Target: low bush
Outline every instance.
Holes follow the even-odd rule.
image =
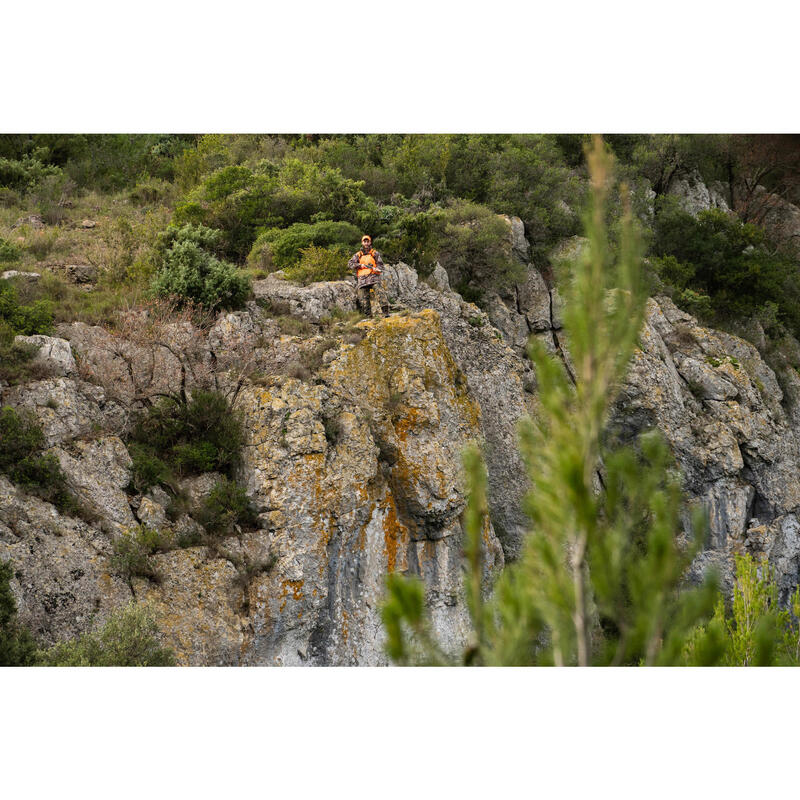
[[[242,307],[251,290],[249,277],[237,269],[234,265],[219,259],[206,248],[215,246],[218,240],[217,233],[203,226],[185,225],[181,228],[169,227],[162,240],[163,256],[151,285],[153,292],[158,295],[201,304],[211,310]]]
[[[41,653],[41,663],[46,666],[175,666],[175,656],[171,649],[163,646],[159,640],[159,631],[151,612],[147,608],[132,601],[129,605],[113,613],[99,631],[85,634],[71,641],[59,644]]]
[[[162,485],[170,486],[175,482],[172,470],[167,463],[160,458],[148,447],[136,442],[130,442],[127,447],[132,460],[130,489],[142,494],[152,487]]]
[[[18,246],[4,238],[0,236],[0,264],[17,262],[21,257],[22,251]]]
[[[524,273],[523,267],[512,258],[510,243],[510,230],[506,221],[486,207],[464,201],[456,201],[441,214],[437,239],[437,259],[457,281],[483,288],[488,286],[495,288],[506,286],[520,280]]]
[[[306,285],[318,281],[329,281],[345,279],[349,275],[348,263],[349,253],[341,247],[325,248],[312,245],[301,250],[300,262],[284,270],[285,278]]]
[[[31,154],[26,154],[19,159],[0,158],[0,186],[24,192],[30,189],[48,176],[60,176],[64,173],[59,167],[44,163],[39,159],[40,153],[35,152]]]
[[[195,512],[194,517],[205,529],[208,535],[215,537],[220,537],[234,532],[236,527],[251,527],[256,523],[257,515],[243,487],[231,480],[225,478],[214,486],[212,490]]]
[[[173,544],[171,536],[160,531],[144,525],[140,525],[127,531],[113,541],[113,552],[110,562],[112,569],[128,581],[133,577],[143,577],[157,582],[160,578],[149,557],[160,550],[169,550]]]
[[[35,345],[15,343],[13,339],[14,333],[0,322],[0,381],[13,386],[18,384],[27,382],[44,376],[44,369],[32,362],[39,348]]]
[[[30,666],[36,664],[36,644],[30,632],[18,622],[16,602],[10,587],[10,582],[13,572],[10,562],[0,562],[0,666],[4,667],[13,666]]]
[[[19,303],[17,292],[14,286],[8,280],[0,280],[0,324],[4,324],[15,334],[26,335],[49,334],[52,328],[53,316],[50,303],[46,300],[38,300],[29,305],[23,305]]]
[[[148,177],[137,182],[133,189],[129,190],[129,197],[135,203],[143,205],[153,204],[165,202],[171,199],[173,195],[174,189],[173,185],[162,179]]]
[[[271,271],[297,264],[302,258],[302,251],[312,246],[323,248],[333,246],[334,250],[350,253],[355,251],[360,241],[361,230],[348,222],[321,221],[313,224],[297,223],[285,229],[271,228],[263,231],[255,242],[248,258],[249,263],[253,266]]]
[[[136,421],[131,437],[136,454],[139,488],[149,481],[166,479],[164,465],[179,475],[195,474],[216,470],[230,475],[238,462],[243,439],[243,426],[241,415],[232,410],[226,398],[218,393],[196,389],[190,398],[165,398],[146,412]]]
[[[66,478],[62,471],[58,461],[54,455],[42,453],[45,441],[41,428],[32,413],[27,411],[19,411],[7,406],[0,409],[0,474],[4,474],[16,485],[65,511],[75,511],[77,506],[67,487]]]

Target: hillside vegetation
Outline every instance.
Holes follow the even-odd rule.
[[[523,221],[534,262],[546,274],[554,244],[578,233],[587,184],[581,135],[50,135],[9,135],[0,138],[0,266],[5,270],[44,272],[43,281],[18,288],[12,311],[7,297],[0,306],[3,330],[44,332],[50,320],[114,324],[114,312],[152,294],[175,295],[212,308],[238,308],[248,296],[250,279],[280,269],[294,270],[306,282],[344,275],[346,258],[357,246],[362,232],[370,232],[386,261],[403,260],[425,276],[439,261],[463,296],[480,304],[486,289],[499,290],[519,279],[519,267],[507,249],[507,227],[497,214],[517,216]],[[731,318],[756,315],[771,332],[799,331],[796,240],[776,221],[775,203],[800,199],[800,151],[794,137],[618,135],[606,137],[631,193],[635,213],[645,226],[652,284],[688,310],[720,325]],[[678,183],[694,177],[716,188],[724,208],[694,213],[672,195]],[[610,208],[612,224],[619,219],[619,208]]]

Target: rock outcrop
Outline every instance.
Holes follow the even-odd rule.
[[[99,624],[133,597],[151,604],[166,642],[183,664],[385,664],[380,609],[386,574],[397,571],[421,577],[437,634],[447,648],[459,649],[468,630],[462,583],[462,515],[466,500],[459,460],[469,441],[482,442],[488,467],[490,518],[483,533],[486,590],[499,569],[519,555],[528,525],[521,506],[528,482],[517,446],[517,423],[535,408],[535,374],[524,353],[530,334],[567,359],[561,328],[561,300],[530,259],[518,226],[510,219],[510,247],[526,270],[522,282],[488,299],[485,312],[452,291],[443,269],[424,282],[406,264],[387,265],[384,278],[394,313],[386,319],[354,321],[353,284],[345,281],[298,286],[273,275],[255,284],[257,301],[202,325],[142,315],[113,332],[79,323],[58,326],[59,338],[38,342],[49,377],[2,389],[0,403],[33,411],[83,510],[81,519],[70,517],[0,478],[0,557],[13,563],[12,587],[23,619],[46,644],[66,639]],[[732,554],[743,552],[768,555],[777,570],[783,600],[800,580],[800,383],[788,354],[777,377],[753,345],[729,334],[708,330],[661,297],[649,301],[646,323],[610,425],[626,442],[652,426],[662,430],[684,475],[687,493],[709,510],[710,531],[694,573],[716,563],[729,580]],[[131,459],[124,443],[134,413],[159,396],[199,387],[225,391],[245,419],[246,439],[238,478],[259,512],[257,525],[213,544],[196,545],[201,526],[161,488],[135,495],[129,486]],[[111,566],[114,539],[140,523],[170,531],[177,545],[151,557],[155,579],[121,578]],[[219,476],[211,473],[182,481],[181,494],[191,506],[207,496]]]

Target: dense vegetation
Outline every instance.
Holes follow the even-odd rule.
[[[102,268],[93,293],[75,293],[55,271],[37,286],[28,288],[17,321],[30,330],[46,317],[48,306],[36,302],[51,299],[56,317],[111,322],[114,309],[153,293],[185,298],[212,308],[238,308],[248,296],[250,279],[280,268],[303,283],[345,275],[345,263],[365,230],[388,261],[403,259],[425,274],[438,260],[450,272],[451,284],[479,303],[486,288],[496,289],[520,276],[508,249],[507,227],[496,214],[518,215],[524,221],[534,260],[546,272],[553,244],[578,232],[587,185],[583,135],[95,135],[9,135],[0,138],[0,266],[24,269],[79,257]],[[772,197],[800,200],[800,149],[792,136],[749,136],[611,135],[606,140],[630,189],[634,211],[646,224],[656,283],[681,305],[720,324],[733,317],[757,315],[770,325],[800,331],[796,310],[797,254],[768,221]],[[674,181],[695,173],[717,188],[736,215],[713,211],[693,217],[668,200]],[[97,219],[98,230],[89,234],[79,228],[83,218]],[[618,202],[609,209],[614,220],[621,214]]]

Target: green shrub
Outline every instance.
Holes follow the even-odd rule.
[[[510,231],[507,223],[488,208],[464,201],[459,200],[443,211],[441,217],[441,227],[437,239],[437,258],[452,276],[461,281],[483,287],[489,286],[493,288],[505,286],[520,280],[524,269],[512,258],[510,250]]]
[[[201,224],[193,224],[188,223],[181,225],[171,224],[157,236],[155,248],[158,254],[163,258],[175,244],[190,242],[213,254],[220,252],[222,239],[222,232],[213,228],[209,228]]]
[[[681,208],[673,198],[665,198],[658,203],[652,249],[656,256],[653,263],[660,276],[673,290],[676,301],[695,314],[704,310],[696,301],[700,295],[708,298],[710,316],[723,319],[735,316],[749,316],[761,313],[762,309],[772,309],[779,322],[787,325],[795,332],[800,331],[800,271],[793,260],[767,249],[764,230],[717,209],[702,211],[695,217]]]
[[[111,568],[127,580],[133,577],[141,577],[156,581],[160,578],[150,560],[151,555],[161,550],[169,550],[173,545],[172,537],[157,530],[144,525],[140,525],[126,531],[113,542],[113,553],[110,560]]]
[[[143,493],[153,486],[166,485],[173,485],[173,474],[168,464],[161,459],[149,448],[136,442],[131,442],[127,447],[132,460],[130,488],[137,492]]]
[[[99,631],[85,634],[71,641],[54,646],[41,654],[41,662],[47,666],[173,666],[175,662],[174,652],[159,642],[159,631],[150,611],[133,600],[129,605],[113,613]]]
[[[154,204],[164,202],[171,198],[173,194],[173,186],[166,181],[158,178],[148,177],[137,182],[133,189],[129,190],[129,197],[135,203],[142,205]]]
[[[273,228],[263,231],[255,242],[248,258],[249,262],[254,266],[270,270],[279,269],[297,264],[302,257],[303,250],[312,246],[325,247],[355,251],[360,241],[361,233],[357,227],[347,222],[322,221],[314,224],[297,223],[285,229]]]
[[[500,150],[489,157],[490,171],[489,184],[484,202],[495,211],[519,216],[525,224],[527,237],[536,245],[546,245],[576,233],[580,228],[580,218],[569,209],[579,207],[583,200],[583,187],[575,174],[567,168],[562,152],[551,135],[516,135],[510,137]]]
[[[19,247],[6,239],[0,236],[0,263],[13,263],[19,260],[21,256],[21,251]]]
[[[36,664],[36,644],[30,632],[18,623],[16,618],[17,612],[16,603],[10,587],[10,582],[13,572],[10,562],[0,562],[0,666],[30,666]]]
[[[241,262],[250,250],[256,237],[257,229],[267,224],[281,222],[273,217],[271,200],[275,187],[275,179],[266,175],[256,173],[244,166],[226,166],[213,173],[177,206],[174,218],[176,223],[201,223],[222,231],[223,252],[227,257]]]
[[[30,305],[20,305],[15,288],[6,280],[0,280],[0,323],[4,323],[16,334],[24,335],[49,334],[52,328],[53,318],[50,302],[43,300],[38,300]]]
[[[205,249],[218,241],[216,232],[202,226],[186,225],[180,228],[172,226],[166,231],[160,245],[163,249],[162,259],[151,285],[153,291],[158,295],[192,301],[213,310],[224,308],[241,308],[250,293],[250,280],[232,264],[220,260]]]
[[[180,475],[217,471],[230,475],[238,462],[243,439],[243,426],[241,415],[233,411],[224,396],[214,392],[195,390],[190,399],[164,398],[138,419],[131,435],[138,473],[134,478],[140,488],[150,480],[166,481],[168,477],[167,467]]]
[[[715,653],[725,666],[769,666],[773,665],[794,666],[800,664],[800,630],[797,625],[800,614],[800,586],[787,599],[789,609],[781,608],[778,588],[773,569],[766,560],[759,563],[749,555],[736,555],[733,594],[728,609],[722,595],[718,598],[714,615],[707,625],[698,627],[685,652],[686,663],[693,665],[708,663],[708,653]]]
[[[349,253],[340,247],[332,248],[317,247],[312,245],[301,250],[301,259],[299,263],[285,269],[284,273],[287,279],[306,285],[316,281],[329,281],[345,279],[350,272],[347,265]]]
[[[224,479],[215,485],[194,515],[196,519],[212,537],[220,537],[234,532],[235,526],[250,527],[256,523],[257,515],[247,496],[244,488],[232,480]]]
[[[15,484],[66,511],[75,510],[76,504],[67,487],[66,479],[55,456],[41,453],[45,443],[44,436],[41,429],[32,413],[27,411],[18,412],[12,408],[7,406],[0,409],[0,473],[4,474]]]
[[[36,156],[43,155],[40,153],[26,154],[19,159],[0,158],[0,186],[25,192],[48,176],[62,176],[62,170],[56,166],[44,163]]]

